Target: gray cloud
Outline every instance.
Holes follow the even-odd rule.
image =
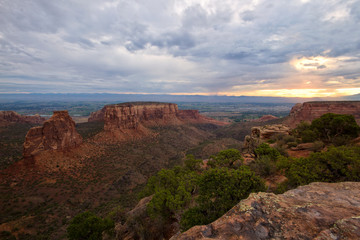
[[[294,79],[317,78],[317,85],[313,88],[322,88],[331,77],[352,78],[352,83],[346,87],[360,88],[360,30],[358,26],[360,14],[360,0],[349,1],[335,0],[330,2],[314,0],[307,1],[297,0],[256,1],[248,0],[241,1],[233,0],[216,1],[142,0],[133,1],[117,0],[66,1],[26,0],[2,0],[0,4],[0,92],[147,92],[152,93],[199,92],[221,93],[226,92],[243,93],[254,90],[295,87]],[[329,58],[331,62],[320,63],[306,62],[302,65],[305,69],[298,69],[291,64],[294,59],[320,57]],[[243,90],[239,91],[240,86],[246,86]],[[342,86],[334,84],[334,89]]]

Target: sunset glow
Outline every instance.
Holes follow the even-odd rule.
[[[146,1],[95,0],[81,1],[48,1],[47,5],[39,1],[10,0],[0,4],[0,93],[120,93],[143,94],[258,96],[311,97],[333,97],[358,94],[360,86],[360,54],[359,1],[315,1],[307,0],[285,1],[246,0],[240,1],[193,0],[177,1],[152,0]]]

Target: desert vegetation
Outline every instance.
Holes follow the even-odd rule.
[[[334,182],[343,181],[360,181],[360,148],[354,140],[358,135],[359,129],[353,117],[346,115],[328,114],[310,123],[302,123],[288,135],[283,134],[275,135],[264,141],[254,149],[253,160],[244,159],[241,149],[241,142],[250,131],[251,127],[266,124],[247,122],[221,127],[211,124],[194,124],[179,126],[155,126],[150,129],[157,134],[141,139],[119,144],[102,142],[94,142],[94,138],[103,128],[103,122],[80,123],[75,126],[85,141],[82,152],[69,152],[61,156],[54,156],[51,162],[59,162],[54,164],[51,171],[29,170],[18,164],[1,173],[4,180],[1,184],[2,191],[0,208],[4,216],[1,235],[5,239],[11,239],[15,236],[19,239],[81,239],[99,236],[100,232],[121,239],[121,233],[114,233],[114,223],[133,233],[132,237],[154,239],[171,237],[174,228],[183,231],[195,225],[207,224],[221,216],[252,192],[265,191],[278,193],[316,181]],[[9,125],[1,129],[2,155],[12,157],[10,164],[21,160],[22,140],[30,126],[26,125],[18,127]],[[147,199],[145,211],[139,215],[128,213],[140,199]],[[72,164],[72,157],[82,164]],[[82,228],[81,232],[74,233],[74,228]],[[308,153],[302,157],[295,154],[304,152]],[[281,118],[268,123],[280,123]],[[273,185],[269,185],[269,181],[273,181]]]

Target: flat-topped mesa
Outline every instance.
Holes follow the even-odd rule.
[[[324,114],[328,113],[345,114],[349,114],[354,116],[358,124],[360,124],[360,101],[320,101],[318,102],[306,102],[302,104],[300,103],[296,104],[291,110],[289,115],[285,121],[285,125],[286,124],[293,128],[297,126],[301,121],[310,122],[317,118],[321,117]]]
[[[108,131],[130,129],[140,129],[141,125],[148,126],[152,126],[168,124],[174,124],[179,122],[177,116],[178,108],[176,104],[168,103],[144,102],[136,102],[134,103],[125,103],[105,106],[104,119],[104,130]]]
[[[75,128],[75,123],[69,115],[67,111],[54,111],[53,115],[51,118],[44,122],[43,126],[39,127],[35,127],[30,129],[26,136],[23,150],[23,154],[24,158],[31,158],[41,152],[49,150],[56,150],[65,151],[71,148],[78,146],[82,143],[82,138],[77,132]]]
[[[203,116],[196,110],[179,110],[177,104],[172,103],[152,102],[130,102],[128,103],[124,103],[109,105],[105,106],[100,110],[91,114],[91,115],[87,122],[100,121],[104,121],[104,132],[98,135],[100,138],[104,137],[108,139],[119,140],[137,139],[145,135],[152,134],[152,131],[148,127],[184,124],[189,123],[210,123],[220,125],[226,125],[227,123],[222,122]]]
[[[30,116],[21,115],[16,112],[12,111],[0,111],[0,122],[13,123],[27,123],[38,124],[42,124],[46,119],[38,115]]]

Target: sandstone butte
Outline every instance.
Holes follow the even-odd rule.
[[[65,151],[71,148],[78,146],[82,143],[82,138],[77,132],[75,128],[75,123],[69,115],[67,111],[54,111],[53,116],[42,124],[44,125],[39,127],[34,127],[29,130],[26,136],[24,145],[23,150],[23,157],[26,159],[33,157],[41,152],[48,150],[52,150]]]
[[[326,101],[322,102],[311,102],[299,103],[294,106],[291,110],[289,115],[284,123],[288,125],[293,128],[302,121],[310,122],[315,119],[320,117],[324,114],[328,113],[345,114],[350,114],[354,116],[358,124],[360,124],[360,101]]]
[[[209,225],[203,226],[196,226],[183,233],[173,236],[171,240],[219,239],[230,240],[240,239],[244,240],[271,239],[314,239],[318,240],[337,239],[360,239],[360,183],[350,182],[344,182],[342,183],[314,183],[291,190],[283,194],[276,195],[272,193],[252,193],[247,199],[243,200],[220,218]]]
[[[25,123],[38,124],[42,124],[45,120],[46,119],[38,115],[31,116],[27,116],[21,115],[13,111],[0,111],[0,123],[6,124],[7,123]]]
[[[149,133],[148,127],[170,125],[174,125],[188,123],[211,123],[219,125],[226,125],[227,123],[222,122],[203,116],[196,110],[179,110],[177,104],[171,103],[149,102],[129,102],[131,103],[126,103],[107,105],[100,110],[91,114],[88,120],[89,122],[100,121],[104,121],[104,131],[106,135],[111,135],[117,139],[124,139],[140,137]]]

